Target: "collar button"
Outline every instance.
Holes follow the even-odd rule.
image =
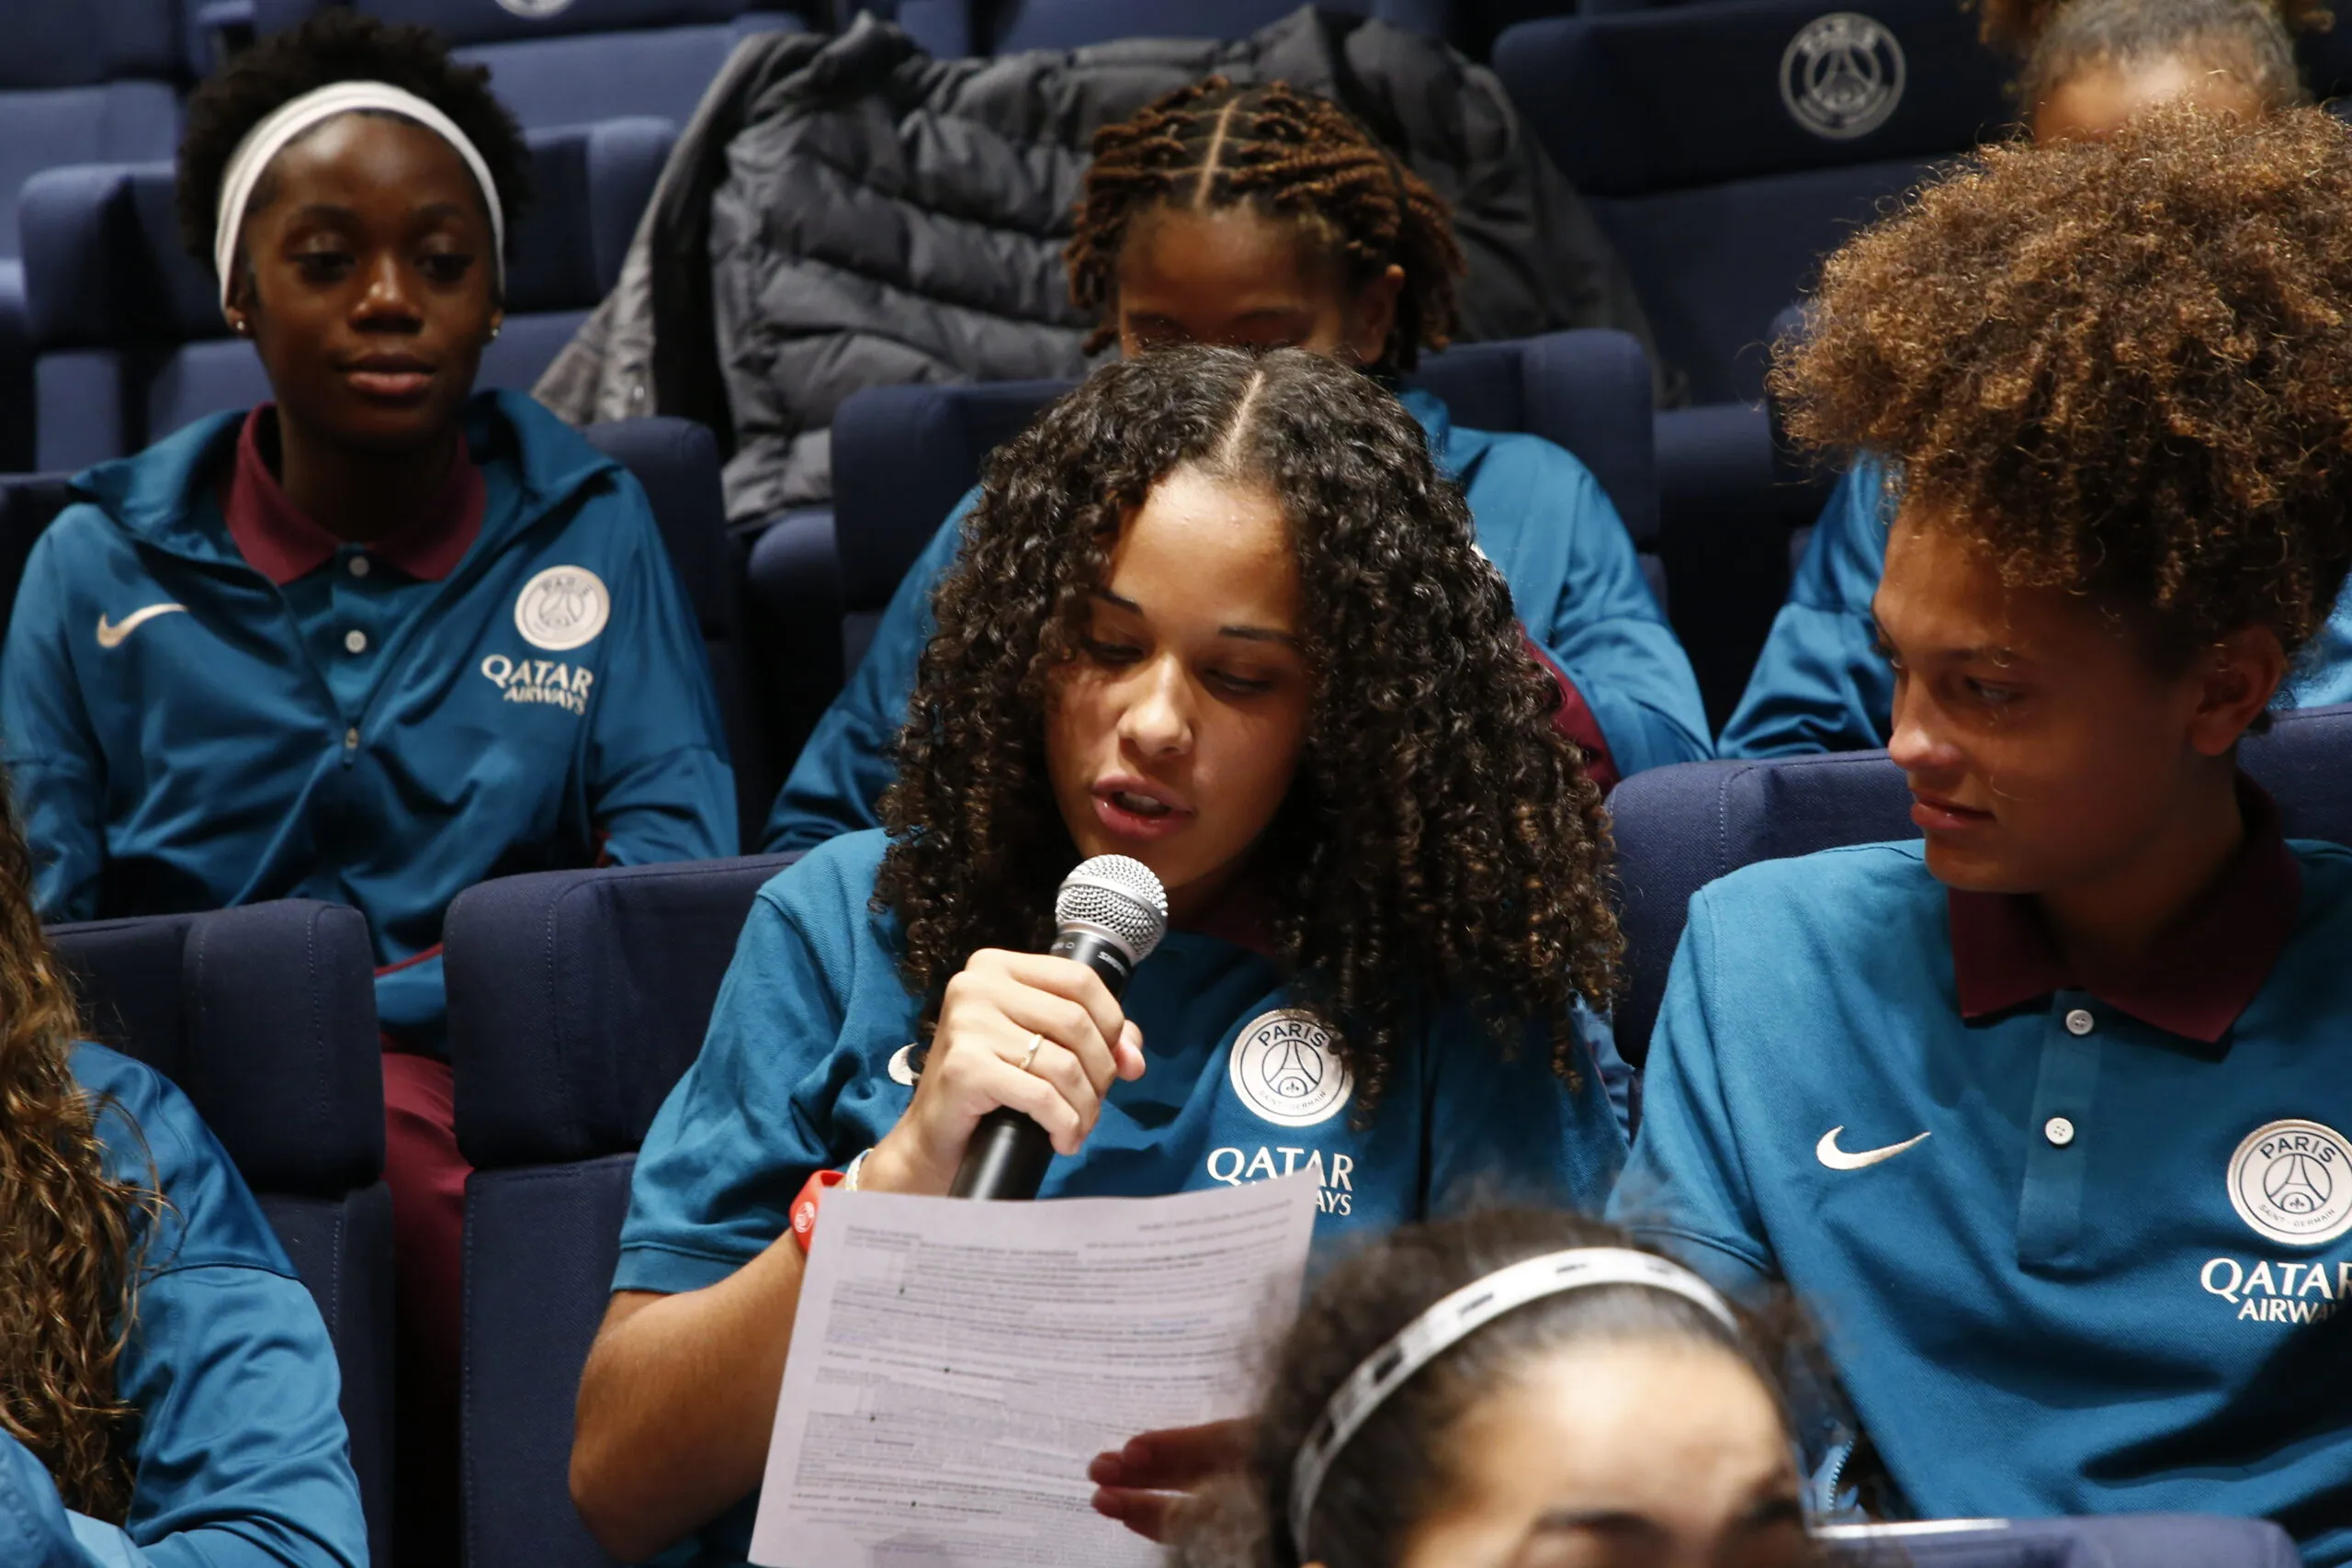
[[[2069,1032],[2076,1036],[2088,1035],[2096,1026],[2093,1014],[2086,1010],[2077,1008],[2067,1012],[2064,1018],[2064,1025]]]

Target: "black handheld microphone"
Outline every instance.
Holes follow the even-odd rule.
[[[1120,996],[1135,966],[1151,953],[1167,931],[1166,895],[1155,874],[1137,861],[1120,855],[1101,855],[1084,862],[1064,880],[1056,898],[1057,936],[1048,952],[1074,959],[1092,969],[1115,998]],[[1053,1153],[1049,1135],[1027,1115],[1001,1107],[980,1119],[951,1188],[950,1196],[988,1200],[1034,1200]]]

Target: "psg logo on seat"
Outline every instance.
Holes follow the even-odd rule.
[[[1860,13],[1843,12],[1822,16],[1804,27],[1789,44],[1781,59],[1780,86],[1785,107],[1800,126],[1815,135],[1831,140],[1849,140],[1865,135],[1883,125],[1900,103],[1905,82],[1905,59],[1894,34],[1874,19]]]

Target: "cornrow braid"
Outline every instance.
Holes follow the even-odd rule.
[[[1410,370],[1422,348],[1443,347],[1456,323],[1454,281],[1466,268],[1444,200],[1340,106],[1279,82],[1240,86],[1219,75],[1165,95],[1125,121],[1098,130],[1071,240],[1065,253],[1074,303],[1104,318],[1086,344],[1091,354],[1117,337],[1112,316],[1120,251],[1137,216],[1159,205],[1203,211],[1247,203],[1295,222],[1345,265],[1352,280],[1364,281],[1395,264],[1407,278],[1377,371]]]

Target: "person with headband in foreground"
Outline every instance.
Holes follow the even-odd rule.
[[[257,351],[275,401],[198,423],[135,457],[95,468],[31,554],[0,669],[0,732],[25,811],[44,917],[80,920],[311,897],[360,908],[378,949],[391,1191],[401,1258],[403,1476],[424,1465],[452,1506],[463,1165],[453,1143],[439,941],[449,901],[485,877],[532,869],[709,858],[735,850],[733,788],[699,631],[637,481],[526,397],[472,390],[503,315],[504,244],[528,172],[522,139],[479,70],[457,67],[428,31],[384,26],[337,7],[246,52],[190,98],[177,191],[187,243],[218,266],[223,316]],[[402,1533],[430,1533],[423,1493],[402,1486]]]
[[[1188,344],[1307,347],[1394,381],[1453,331],[1456,278],[1465,265],[1446,202],[1340,106],[1279,82],[1247,85],[1215,77],[1174,91],[1097,134],[1066,258],[1072,302],[1099,320],[1088,351],[1114,346],[1124,356]],[[1564,690],[1557,721],[1580,748],[1602,789],[1640,770],[1711,755],[1708,728],[1693,670],[1645,580],[1632,539],[1605,490],[1576,456],[1540,436],[1459,426],[1442,400],[1417,388],[1401,393],[1442,469],[1465,491],[1481,548],[1502,572],[1521,620]],[[876,805],[893,770],[887,745],[901,725],[931,622],[931,599],[955,561],[978,490],[957,504],[899,583],[862,660],[811,734],[772,809],[765,848],[778,853],[877,824]]]
[[[2277,807],[2238,767],[2238,752],[2340,596],[2352,547],[2352,133],[2319,108],[2250,121],[2175,106],[2109,140],[1996,149],[1939,180],[1827,263],[1815,330],[1772,372],[1800,439],[1889,454],[1905,478],[1872,615],[1894,678],[1892,746],[1926,838],[1749,865],[1694,895],[1653,1037],[1640,1134],[1611,1213],[1735,1292],[1785,1280],[1824,1321],[1833,1361],[1894,1487],[1926,1517],[2211,1511],[2277,1520],[2316,1568],[2352,1562],[2352,1337],[2338,1313],[2352,1282],[2352,1110],[2344,1054],[2352,1000],[2352,849],[2284,838]]]
[[[1599,791],[1553,720],[1560,690],[1521,637],[1501,575],[1476,552],[1468,512],[1408,410],[1369,377],[1312,351],[1170,348],[1103,368],[993,456],[924,655],[880,829],[832,838],[770,882],[755,900],[699,1055],[657,1114],[636,1164],[611,1304],[582,1379],[571,1494],[605,1549],[630,1562],[672,1549],[702,1568],[744,1562],[802,1276],[808,1207],[828,1185],[944,1195],[984,1114],[1010,1107],[1052,1134],[1042,1196],[1153,1196],[1305,1172],[1318,1185],[1318,1236],[1372,1234],[1493,1185],[1560,1204],[1597,1208],[1622,1162],[1624,1137],[1603,1085],[1624,1072],[1600,1019],[1622,949],[1607,893],[1608,840]],[[1084,964],[1047,954],[1057,884],[1082,858],[1127,855],[1159,879],[1170,929],[1117,999]]]
[[[1986,42],[2023,59],[2018,87],[2027,130],[2037,142],[2109,137],[2158,104],[2180,101],[2247,119],[2308,101],[2295,59],[2293,32],[2327,26],[2330,14],[2317,0],[1984,0],[1983,28]],[[1719,739],[1721,755],[1752,757],[1883,748],[1890,735],[1894,675],[1877,648],[1869,608],[1883,569],[1899,490],[1882,454],[1863,454],[1852,463],[1826,503],[1742,698]],[[2281,691],[2280,705],[2314,706],[2352,701],[2352,605],[2339,605]]]
[[[32,907],[28,861],[5,775],[0,777],[0,1562],[28,1568],[366,1568],[368,1542],[341,1413],[335,1352],[318,1308],[235,1168],[184,1095],[150,1067],[88,1042],[70,987]]]
[[[1762,1345],[1747,1320],[1700,1277],[1592,1221],[1554,1212],[1502,1209],[1400,1229],[1341,1262],[1318,1280],[1274,1359],[1269,1388],[1239,1469],[1213,1482],[1172,1520],[1178,1568],[1805,1568],[1818,1560],[1807,1534],[1791,1428],[1773,1370],[1784,1348]]]

